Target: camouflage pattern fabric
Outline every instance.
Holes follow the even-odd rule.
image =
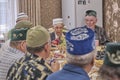
[[[7,76],[7,80],[45,80],[48,75],[52,73],[52,72],[48,67],[47,63],[45,63],[45,61],[41,58],[35,55],[29,53],[28,52],[26,56],[22,58],[17,62],[10,68],[8,73]]]
[[[105,45],[106,43],[110,41],[105,31],[102,27],[96,26],[95,27],[95,32],[96,40],[99,40],[99,44],[101,45]]]

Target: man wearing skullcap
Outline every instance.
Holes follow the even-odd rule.
[[[13,66],[11,67],[9,72],[8,73],[7,80],[45,80],[48,75],[55,71],[59,69],[59,66],[57,62],[55,60],[55,62],[51,64],[51,67],[47,64],[45,60],[49,57],[51,44],[50,37],[50,35],[47,30],[43,27],[39,25],[37,26],[36,26],[28,30],[27,34],[26,45],[27,51],[28,51],[26,55],[17,62],[13,64]],[[14,68],[15,65],[17,68]],[[24,62],[21,60],[25,60]],[[15,71],[13,70],[15,69]]]
[[[24,22],[20,22],[15,25],[15,28],[12,29],[10,33],[10,38],[11,36],[10,40],[6,41],[0,50],[0,79],[2,80],[6,80],[7,73],[9,69],[15,61],[17,61],[22,57],[25,55],[26,51],[26,34],[28,30],[28,29],[32,27],[31,23],[26,21],[22,21]]]
[[[120,43],[119,42],[115,43],[116,42],[110,42],[112,43],[108,43],[106,46],[106,50],[105,48],[106,52],[105,57],[103,63],[103,64],[100,69],[99,72],[101,76],[103,79],[101,80],[120,80]]]
[[[87,10],[85,16],[85,21],[86,25],[84,26],[91,28],[93,31],[94,29],[95,35],[96,38],[95,38],[97,42],[96,41],[96,45],[104,45],[111,40],[108,39],[108,37],[104,29],[103,28],[96,25],[97,21],[97,15],[96,11],[92,10]]]
[[[21,21],[28,21],[28,15],[26,13],[22,12],[18,14],[17,17],[16,23],[20,22]]]
[[[94,64],[94,58],[96,53],[95,46],[94,37],[95,39],[93,30],[89,29],[91,28],[83,27],[77,27],[79,28],[75,28],[66,33],[66,46],[67,54],[66,56],[67,60],[67,64],[65,64],[61,70],[52,74],[48,76],[46,80],[90,80],[89,75],[88,77],[88,73],[91,69]]]
[[[18,22],[15,26],[16,30],[17,29],[23,28],[24,25],[24,28],[32,28],[33,26],[33,24],[29,21],[22,21]]]
[[[62,18],[57,18],[53,19],[53,24],[54,32],[50,33],[52,43],[54,44],[58,44],[56,45],[63,43],[64,37],[65,39],[65,33],[67,32],[63,32],[64,25],[63,20]],[[62,39],[63,39],[63,40],[62,41]]]

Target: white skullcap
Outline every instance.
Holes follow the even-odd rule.
[[[23,12],[19,13],[17,16],[17,18],[21,18],[24,17],[28,18],[27,14]]]
[[[63,19],[61,18],[56,18],[54,19],[53,20],[53,25],[61,23],[63,23]]]

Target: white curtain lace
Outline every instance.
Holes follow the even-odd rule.
[[[1,6],[0,11],[0,20],[1,18],[0,23],[0,36],[4,34],[5,35],[4,39],[6,39],[6,34],[9,30],[15,26],[16,22],[17,8],[17,0],[0,0],[0,8]]]

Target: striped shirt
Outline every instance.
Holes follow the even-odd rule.
[[[6,80],[6,77],[9,69],[15,61],[19,60],[20,58],[24,56],[24,53],[17,49],[13,48],[9,46],[10,40],[8,40],[2,47],[0,50],[0,80]]]

